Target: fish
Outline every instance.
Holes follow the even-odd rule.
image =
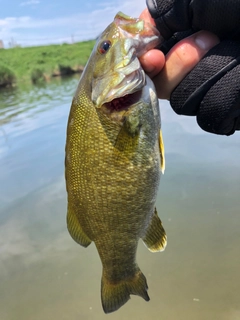
[[[154,84],[141,67],[139,57],[159,43],[160,36],[156,28],[140,19],[130,17],[119,11],[111,23],[98,38],[82,74],[75,94],[73,98],[68,121],[65,154],[65,174],[68,203],[67,208],[67,228],[72,238],[83,247],[87,247],[94,242],[102,263],[101,296],[102,306],[105,313],[115,312],[130,299],[130,295],[137,295],[149,302],[147,282],[135,259],[140,237],[151,252],[163,251],[166,247],[167,237],[155,206],[161,174],[165,169],[164,147],[161,128],[160,110]]]

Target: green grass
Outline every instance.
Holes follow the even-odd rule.
[[[50,78],[54,76],[65,75],[80,71],[86,63],[95,43],[95,40],[82,42],[73,44],[53,45],[34,47],[3,49],[0,50],[0,86],[8,85],[22,81],[26,81],[35,83],[42,81],[50,80]]]
[[[15,75],[13,71],[13,70],[5,65],[1,64],[0,67],[0,87],[8,85],[13,85],[11,84],[15,82]]]

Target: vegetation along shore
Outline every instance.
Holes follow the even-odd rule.
[[[33,47],[27,47],[23,48],[19,47],[8,49],[0,49],[0,87],[3,87],[17,85],[18,82],[23,81],[37,83],[45,81],[49,81],[52,77],[60,76],[64,76],[76,73],[81,72],[89,57],[95,43],[95,40],[81,42],[72,44],[53,45]]]

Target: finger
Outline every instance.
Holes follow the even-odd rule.
[[[155,26],[155,22],[153,18],[151,16],[147,8],[145,8],[140,15],[139,18]]]
[[[159,50],[155,49],[149,51],[141,57],[140,58],[140,62],[143,68],[150,78],[152,78],[158,74],[162,69],[165,63],[165,57],[163,53]],[[140,19],[142,19],[146,22],[151,24],[155,26],[155,23],[149,12],[147,8],[140,14]]]
[[[158,97],[162,99],[170,99],[171,93],[174,89],[194,67],[208,51],[217,44],[220,42],[217,36],[209,32],[205,31],[200,31],[185,39],[177,43],[169,52],[166,57],[166,61],[165,65],[160,73],[153,78],[157,91]]]
[[[165,63],[165,57],[162,51],[156,49],[152,49],[139,58],[141,64],[143,68],[150,78],[152,78],[156,76],[163,68]]]

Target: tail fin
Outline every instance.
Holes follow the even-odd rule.
[[[146,278],[137,266],[135,274],[132,278],[125,279],[121,281],[114,283],[110,282],[104,275],[103,272],[101,287],[101,292],[102,306],[105,313],[109,313],[113,312],[117,310],[127,302],[130,298],[130,294],[136,295],[140,296],[147,301],[151,300],[150,299],[147,292],[148,288]]]

